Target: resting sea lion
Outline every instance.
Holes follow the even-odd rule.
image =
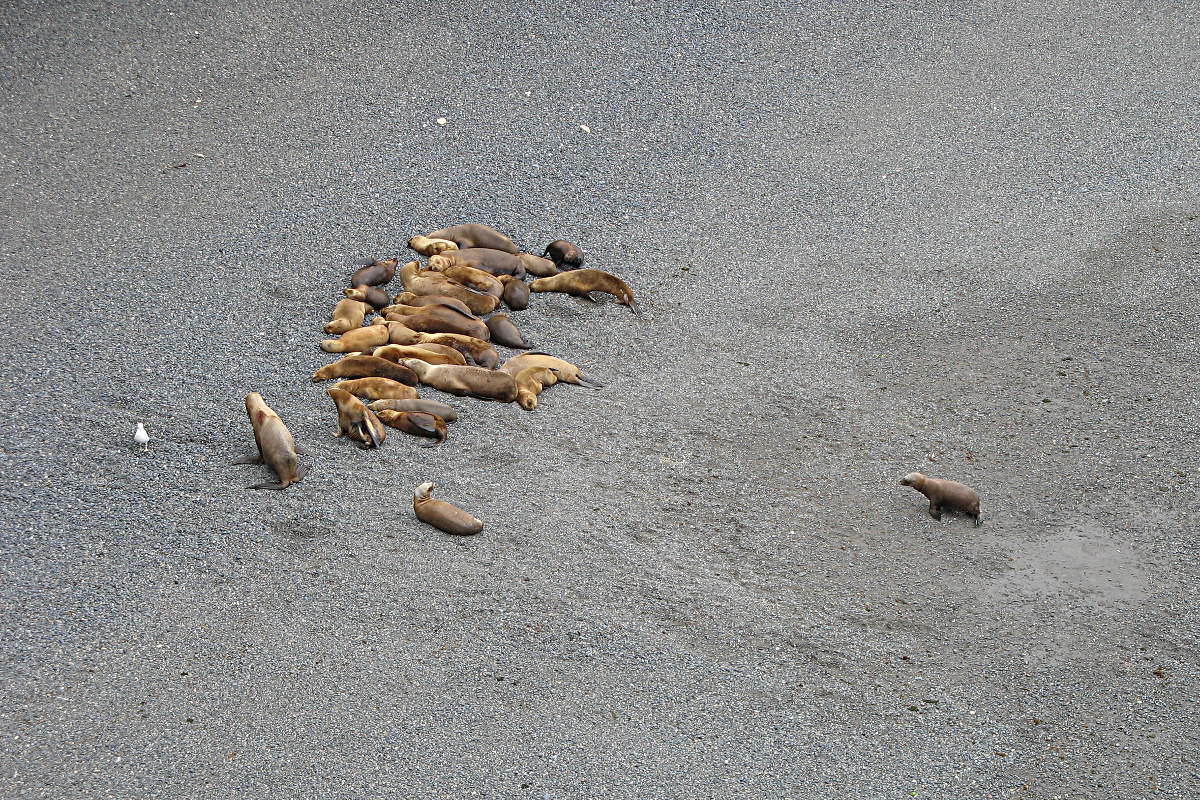
[[[530,292],[527,284],[520,278],[514,276],[504,275],[498,278],[503,286],[502,300],[507,307],[514,311],[524,310],[528,308]]]
[[[431,344],[422,344],[409,346],[393,344],[389,344],[376,348],[371,354],[397,363],[404,358],[415,358],[435,364],[453,364],[466,365],[466,359],[462,353],[450,346]]]
[[[478,315],[492,312],[499,304],[499,297],[474,292],[459,284],[452,282],[440,272],[432,271],[421,271],[417,262],[412,262],[400,270],[401,279],[404,283],[406,291],[418,295],[444,295],[457,299],[467,306],[471,313]],[[397,302],[402,302],[397,297]]]
[[[260,393],[249,393],[245,399],[245,406],[251,421],[259,454],[241,459],[233,463],[266,463],[278,477],[278,482],[257,484],[247,488],[280,490],[300,481],[307,471],[307,466],[299,466],[296,444],[290,432],[279,416],[267,406]]]
[[[508,274],[522,277],[526,270],[521,257],[504,251],[485,248],[469,248],[445,252],[445,253],[429,257],[429,268],[435,270],[440,270],[453,265],[466,266],[485,271],[495,276]]]
[[[389,304],[390,300],[387,292],[380,288],[363,285],[359,285],[352,288],[343,290],[343,294],[348,298],[366,303],[376,310]]]
[[[530,352],[521,354],[507,360],[500,370],[514,376],[522,370],[533,366],[546,367],[554,371],[559,381],[585,386],[591,388],[600,388],[604,385],[587,376],[575,365],[562,359],[539,352]]]
[[[432,446],[444,442],[448,435],[446,422],[439,416],[428,413],[416,411],[382,410],[377,413],[380,420],[387,425],[415,436],[434,439],[437,441],[427,443],[423,446]]]
[[[538,396],[545,387],[551,386],[558,382],[558,378],[554,371],[547,367],[535,367],[524,368],[514,377],[517,385],[517,402],[523,410],[532,411],[538,406]]]
[[[403,292],[392,299],[395,304],[410,307],[420,307],[437,304],[447,305],[455,308],[467,314],[474,314],[475,312],[459,299],[445,295],[419,295],[409,292]]]
[[[511,402],[516,399],[516,385],[512,376],[502,372],[474,366],[433,365],[414,359],[407,359],[402,363],[414,371],[422,383],[452,394],[502,402]]]
[[[940,520],[943,507],[948,510],[961,513],[974,519],[975,526],[981,525],[979,497],[975,490],[961,483],[949,480],[932,478],[918,472],[908,473],[901,481],[900,485],[912,487],[926,496],[929,500],[929,514],[934,518]]]
[[[415,236],[408,242],[409,248],[428,256],[439,254],[448,250],[475,248],[489,248],[515,254],[521,252],[508,236],[492,228],[479,224],[470,223],[458,225],[432,232],[425,236]],[[454,245],[449,248],[446,243]]]
[[[398,265],[398,258],[383,260],[377,260],[357,270],[351,277],[351,286],[356,287],[361,285],[370,286],[377,286],[385,284],[392,280]]]
[[[457,264],[451,264],[435,270],[447,278],[473,291],[483,294],[489,294],[498,298],[502,295],[503,285],[490,273],[473,267]]]
[[[386,327],[373,326],[358,327],[343,334],[340,338],[321,341],[320,347],[324,352],[339,353],[359,352],[372,349],[388,342],[388,332]]]
[[[485,341],[490,339],[490,331],[485,323],[472,315],[467,315],[449,306],[434,305],[423,307],[421,314],[390,314],[385,317],[389,322],[398,322],[414,332],[435,333],[450,333],[471,336]]]
[[[327,394],[335,403],[338,413],[338,430],[337,437],[345,436],[360,443],[364,448],[371,447],[378,448],[385,439],[386,434],[380,421],[375,414],[350,392],[334,386],[327,390]]]
[[[450,534],[463,535],[479,534],[483,527],[482,522],[464,510],[446,502],[431,498],[430,494],[435,485],[431,482],[426,482],[415,488],[413,504],[414,511],[419,520]]]
[[[369,305],[360,301],[347,298],[338,302],[333,312],[331,322],[325,325],[323,329],[326,334],[342,334],[362,326],[365,316],[372,309]]]
[[[529,273],[538,277],[547,277],[555,275],[560,272],[551,260],[531,254],[521,252],[518,256]]]
[[[418,382],[412,370],[401,364],[394,363],[385,359],[367,355],[357,355],[342,358],[319,369],[312,377],[313,383],[334,378],[385,377],[412,386]]]
[[[499,364],[499,353],[488,342],[475,337],[456,334],[430,333],[419,333],[408,328],[401,322],[388,321],[387,324],[390,336],[390,343],[403,345],[438,344],[452,347],[476,364],[492,370]]]
[[[530,345],[526,343],[520,331],[511,321],[507,314],[501,313],[492,316],[486,320],[486,326],[490,332],[491,340],[505,346],[518,349],[529,349]]]
[[[552,261],[559,270],[574,270],[580,268],[583,263],[583,252],[574,244],[564,240],[556,240],[548,245],[543,254]]]
[[[560,292],[591,299],[589,293],[595,291],[603,292],[613,295],[622,304],[629,306],[636,315],[640,312],[630,287],[622,280],[616,276],[600,270],[590,269],[578,269],[545,278],[540,278],[532,282],[529,289],[533,292]]]
[[[448,423],[452,423],[458,420],[458,414],[456,410],[448,405],[434,400],[417,398],[419,399],[399,400],[392,399],[375,401],[369,404],[369,408],[377,412],[385,410],[410,411],[418,411],[436,415]]]
[[[359,397],[365,398],[369,400],[395,399],[414,399],[418,397],[418,391],[413,387],[388,378],[376,377],[366,377],[340,381],[332,388],[337,388]]]

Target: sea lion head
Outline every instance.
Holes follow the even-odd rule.
[[[904,476],[904,478],[900,481],[900,485],[907,486],[916,486],[926,478],[922,473],[917,472],[913,472]]]
[[[447,251],[460,249],[455,242],[445,239],[439,239],[422,236],[415,236],[409,240],[408,245],[411,249],[424,255],[429,256],[437,255]]]
[[[432,490],[436,486],[431,482],[425,482],[414,489],[414,499],[415,501],[428,499]]]
[[[430,256],[428,264],[430,270],[440,271],[449,266],[453,263],[450,257],[440,254]]]

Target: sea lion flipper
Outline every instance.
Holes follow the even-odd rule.
[[[250,489],[284,490],[287,487],[281,482],[276,482],[272,483],[264,483],[253,485],[246,487]]]
[[[579,384],[589,388],[599,389],[604,387],[602,383],[580,372],[578,372],[577,379]]]
[[[297,454],[307,456],[311,455],[311,452],[301,445],[295,443],[294,449]]]
[[[631,299],[627,305],[628,305],[633,313],[640,318],[643,316],[640,308],[639,304]]]
[[[304,477],[309,470],[309,465],[298,465],[296,471],[295,479],[291,482],[297,483]],[[297,448],[298,453],[300,448]]]
[[[260,464],[264,462],[260,453],[256,453],[254,454],[245,456],[237,459],[231,462],[232,465],[253,464]]]

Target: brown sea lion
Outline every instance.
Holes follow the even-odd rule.
[[[932,478],[918,472],[906,474],[899,485],[912,487],[926,496],[929,500],[929,515],[940,521],[943,509],[961,513],[973,519],[976,526],[981,525],[979,496],[975,490],[961,483],[949,480]]]
[[[281,419],[265,402],[260,393],[250,393],[245,398],[245,406],[251,421],[259,454],[241,459],[233,463],[265,463],[273,470],[278,478],[278,482],[257,484],[246,488],[280,490],[300,481],[307,471],[308,467],[299,465],[296,445],[293,436]]]
[[[553,262],[559,270],[574,270],[580,268],[584,262],[583,254],[576,244],[563,240],[556,240],[548,245],[543,254]]]
[[[415,236],[409,242],[409,247],[425,255],[430,256],[454,249],[485,248],[516,254],[521,252],[508,236],[490,227],[473,223],[467,223],[453,226],[429,233],[425,236]],[[445,242],[453,243],[454,247],[444,247]]]
[[[432,271],[421,271],[417,262],[412,262],[399,271],[407,293],[419,295],[444,295],[457,299],[467,306],[470,312],[477,315],[489,313],[499,305],[499,298],[492,295],[480,294],[450,280],[440,272]],[[403,302],[398,296],[396,302]]]
[[[422,333],[412,331],[401,322],[387,321],[391,343],[403,345],[434,344],[446,345],[452,347],[479,366],[493,369],[499,364],[499,355],[495,348],[486,341],[470,336],[456,334]]]
[[[441,304],[451,306],[467,314],[474,314],[471,308],[459,299],[445,295],[419,295],[409,292],[404,292],[397,295],[393,298],[394,304],[410,307],[422,307],[428,305]],[[387,313],[386,306],[383,313]]]
[[[429,257],[429,268],[435,270],[440,270],[453,265],[466,266],[485,271],[495,276],[506,275],[524,276],[526,269],[520,256],[503,251],[483,248],[460,249]]]
[[[432,365],[413,359],[407,359],[402,363],[414,371],[422,383],[452,394],[502,402],[511,402],[516,399],[516,385],[512,376],[502,372],[474,366]]]
[[[413,387],[388,378],[376,377],[364,377],[355,379],[344,380],[334,384],[334,388],[340,389],[361,398],[365,398],[369,400],[396,399],[414,399],[418,397],[417,389]]]
[[[467,363],[464,354],[449,346],[433,344],[421,344],[408,346],[393,344],[388,344],[377,348],[371,354],[397,363],[404,358],[417,358],[435,364],[456,364],[463,365]]]
[[[489,294],[498,298],[503,294],[503,285],[490,273],[473,267],[457,264],[451,264],[435,270],[447,278],[473,291],[483,294]]]
[[[401,364],[394,363],[385,359],[367,355],[356,355],[342,358],[319,369],[312,377],[313,383],[335,378],[385,377],[412,386],[417,383],[417,376],[412,370]]]
[[[358,442],[365,448],[373,447],[378,448],[384,441],[386,434],[382,424],[373,411],[369,409],[352,393],[335,386],[327,389],[327,394],[334,402],[338,412],[338,430],[337,437],[346,436],[352,440]]]
[[[442,305],[423,306],[421,313],[404,315],[390,314],[385,317],[389,322],[398,322],[413,331],[428,333],[449,333],[470,336],[487,341],[490,337],[490,331],[485,323],[472,315],[467,315],[451,307]]]
[[[448,405],[434,400],[417,398],[419,399],[399,400],[392,399],[375,401],[369,404],[369,408],[377,412],[385,410],[410,411],[418,411],[436,415],[448,423],[452,423],[458,420],[458,413],[455,409]]]
[[[341,338],[322,341],[319,346],[324,352],[339,353],[359,352],[373,349],[388,342],[388,332],[386,327],[372,326],[359,327],[342,334]]]
[[[503,302],[510,310],[517,311],[528,309],[530,292],[528,285],[520,278],[514,276],[504,275],[498,278],[504,287],[502,295]]]
[[[416,411],[382,410],[377,413],[380,420],[387,425],[415,436],[431,438],[437,440],[424,445],[431,446],[444,442],[448,435],[447,423],[440,417],[429,413]]]
[[[385,284],[392,280],[398,265],[398,258],[383,260],[375,260],[370,264],[362,267],[352,274],[350,283],[353,288],[362,285],[369,286],[377,286]]]
[[[621,304],[628,305],[635,314],[641,314],[629,285],[616,276],[600,270],[590,269],[577,269],[550,277],[537,279],[530,284],[531,292],[560,292],[592,299],[589,293],[595,291],[603,292],[613,295]]]
[[[470,535],[479,533],[483,528],[482,522],[464,510],[446,502],[431,498],[431,491],[436,486],[431,482],[425,482],[415,489],[413,502],[414,512],[419,520],[450,534],[461,535]]]
[[[366,303],[376,310],[390,304],[390,298],[387,292],[380,288],[362,285],[343,290],[343,294],[348,298]]]
[[[486,320],[486,325],[491,335],[491,340],[504,346],[519,349],[529,349],[531,346],[525,342],[522,334],[506,313],[502,313],[493,315]]]
[[[537,277],[547,277],[559,274],[560,272],[551,260],[528,253],[521,253],[518,256],[529,273]]]
[[[355,329],[361,327],[366,315],[372,309],[369,305],[363,302],[347,298],[341,300],[337,303],[333,312],[331,322],[325,325],[323,329],[326,334],[342,334]]]
[[[514,376],[524,369],[535,366],[546,367],[554,371],[560,381],[593,388],[601,388],[603,384],[585,375],[578,366],[559,358],[540,352],[530,352],[518,355],[505,361],[501,368],[502,371]]]
[[[558,378],[554,371],[547,367],[535,367],[524,368],[514,377],[517,385],[517,402],[523,410],[532,411],[538,406],[538,396],[545,387],[551,386],[558,382]]]

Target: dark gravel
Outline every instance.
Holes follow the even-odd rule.
[[[0,488],[3,518],[0,796],[18,798],[330,797],[1189,798],[1197,796],[1197,387],[1200,261],[1200,27],[1186,4],[857,4],[397,5],[368,3],[9,3],[0,11],[4,284]],[[320,329],[356,259],[398,252],[407,236],[461,221],[494,223],[532,250],[562,236],[632,283],[646,313],[545,294],[513,317],[535,344],[579,363],[606,388],[551,387],[536,412],[464,399],[447,444],[429,450],[395,432],[377,453],[333,439],[333,404],[306,377],[324,362]],[[286,493],[244,491],[266,471],[228,463],[254,446],[241,398],[259,390],[314,454],[310,476]],[[913,469],[977,486],[986,524],[932,520],[899,478]],[[479,537],[454,539],[414,521],[410,490],[424,480],[488,524]],[[148,455],[130,448],[137,420],[155,437]]]

